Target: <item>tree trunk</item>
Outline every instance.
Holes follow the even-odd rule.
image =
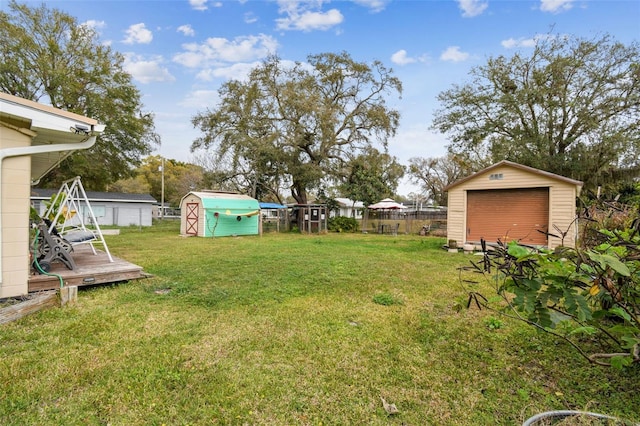
[[[301,183],[294,182],[291,189],[293,198],[295,199],[298,204],[303,204],[301,205],[307,204],[307,193],[305,188],[304,185],[300,184]]]

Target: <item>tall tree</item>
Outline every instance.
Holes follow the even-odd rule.
[[[365,152],[349,162],[344,181],[340,186],[340,190],[343,195],[353,200],[362,201],[365,206],[372,204],[384,198],[393,197],[400,180],[404,175],[404,166],[398,163],[397,158],[393,157],[386,153],[382,153],[374,148],[368,148]]]
[[[386,105],[385,97],[393,92],[401,93],[401,82],[379,61],[368,64],[354,61],[346,52],[338,54],[326,53],[309,56],[307,62],[289,65],[272,55],[251,72],[246,82],[233,80],[225,83],[219,91],[221,100],[218,106],[195,116],[192,121],[204,134],[192,144],[192,149],[212,148],[219,159],[228,158],[233,166],[244,163],[251,166],[257,175],[278,176],[289,182],[292,195],[298,203],[306,204],[309,190],[321,188],[322,183],[338,176],[347,160],[377,142],[386,149],[388,138],[395,134],[399,121],[399,113]]]
[[[428,158],[414,157],[409,160],[408,172],[411,177],[411,182],[420,185],[422,190],[438,205],[447,206],[447,196],[444,190],[445,187],[458,180],[471,174],[478,169],[489,164],[482,164],[460,155],[450,153],[443,157],[432,157]]]
[[[273,160],[262,152],[258,151],[252,153],[251,158],[241,157],[234,158],[229,152],[222,156],[207,152],[203,152],[196,156],[196,162],[204,171],[204,182],[208,188],[226,191],[233,191],[247,194],[259,200],[271,200],[283,203],[284,181],[283,171],[279,170],[281,163]]]
[[[439,94],[438,98],[443,107],[436,114],[433,124],[436,129],[450,135],[452,142],[449,148],[454,152],[467,153],[487,148],[493,161],[506,159],[583,181],[586,187],[594,187],[624,178],[637,176],[640,171],[640,50],[637,42],[625,46],[606,35],[593,39],[549,35],[539,40],[530,57],[517,53],[509,58],[502,56],[489,59],[486,64],[471,70],[472,82],[456,86]]]
[[[135,178],[122,180],[115,183],[109,189],[126,190],[127,188],[140,190],[144,189],[157,200],[160,201],[162,197],[162,180],[164,177],[164,200],[172,206],[178,206],[182,197],[190,191],[203,189],[204,173],[200,166],[171,159],[164,159],[158,155],[145,157],[140,167],[135,170]],[[146,184],[136,186],[136,182]]]
[[[153,115],[142,112],[141,95],[132,82],[130,75],[123,70],[123,57],[100,42],[97,33],[90,27],[79,24],[75,18],[58,10],[47,8],[45,4],[33,8],[10,0],[9,13],[0,11],[0,90],[26,99],[48,103],[55,107],[91,117],[107,125],[94,147],[85,151],[78,151],[63,161],[60,167],[43,179],[42,185],[57,185],[61,181],[78,175],[82,176],[86,186],[96,190],[104,189],[109,183],[130,175],[133,167],[140,163],[141,157],[149,153],[158,139],[154,131]]]

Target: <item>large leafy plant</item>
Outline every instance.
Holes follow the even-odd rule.
[[[495,309],[567,341],[583,356],[594,364],[618,367],[640,365],[640,221],[636,211],[633,220],[616,229],[599,229],[601,243],[592,247],[560,247],[554,250],[542,249],[524,246],[514,242],[487,248],[483,241],[483,258],[462,270],[483,274],[492,283],[497,296],[488,298],[470,288],[468,306],[475,302],[476,306]],[[478,282],[463,276],[462,283]]]

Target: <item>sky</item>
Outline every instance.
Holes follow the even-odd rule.
[[[193,115],[216,107],[217,91],[226,80],[245,78],[249,70],[272,53],[284,60],[304,62],[310,54],[347,51],[358,62],[381,61],[403,84],[402,98],[388,97],[387,104],[401,113],[401,120],[396,136],[389,141],[388,151],[406,166],[411,157],[438,157],[446,154],[447,137],[431,130],[433,114],[440,107],[436,96],[454,85],[469,82],[471,68],[485,64],[490,57],[531,52],[536,40],[550,33],[592,38],[608,34],[624,44],[640,41],[640,1],[636,0],[350,0],[335,1],[322,0],[117,0],[70,1],[46,0],[47,7],[62,10],[98,31],[101,41],[126,56],[125,66],[141,93],[145,111],[153,113],[162,145],[153,153],[189,163],[196,159],[189,146],[201,133],[190,124]],[[399,194],[406,195],[419,189],[405,178],[398,189]],[[29,1],[35,8],[41,1]]]

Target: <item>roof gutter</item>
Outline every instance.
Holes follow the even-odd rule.
[[[2,210],[2,166],[5,158],[29,156],[36,154],[55,152],[79,150],[91,148],[95,144],[97,137],[93,131],[101,132],[105,125],[92,126],[92,133],[86,139],[79,143],[54,144],[50,145],[43,145],[24,147],[16,147],[0,149],[0,213]],[[1,217],[0,220],[0,286],[3,282],[3,266],[2,247],[3,243],[2,239],[3,231]],[[17,128],[3,123],[2,125],[13,129],[32,137],[36,136],[35,132],[27,129]]]

